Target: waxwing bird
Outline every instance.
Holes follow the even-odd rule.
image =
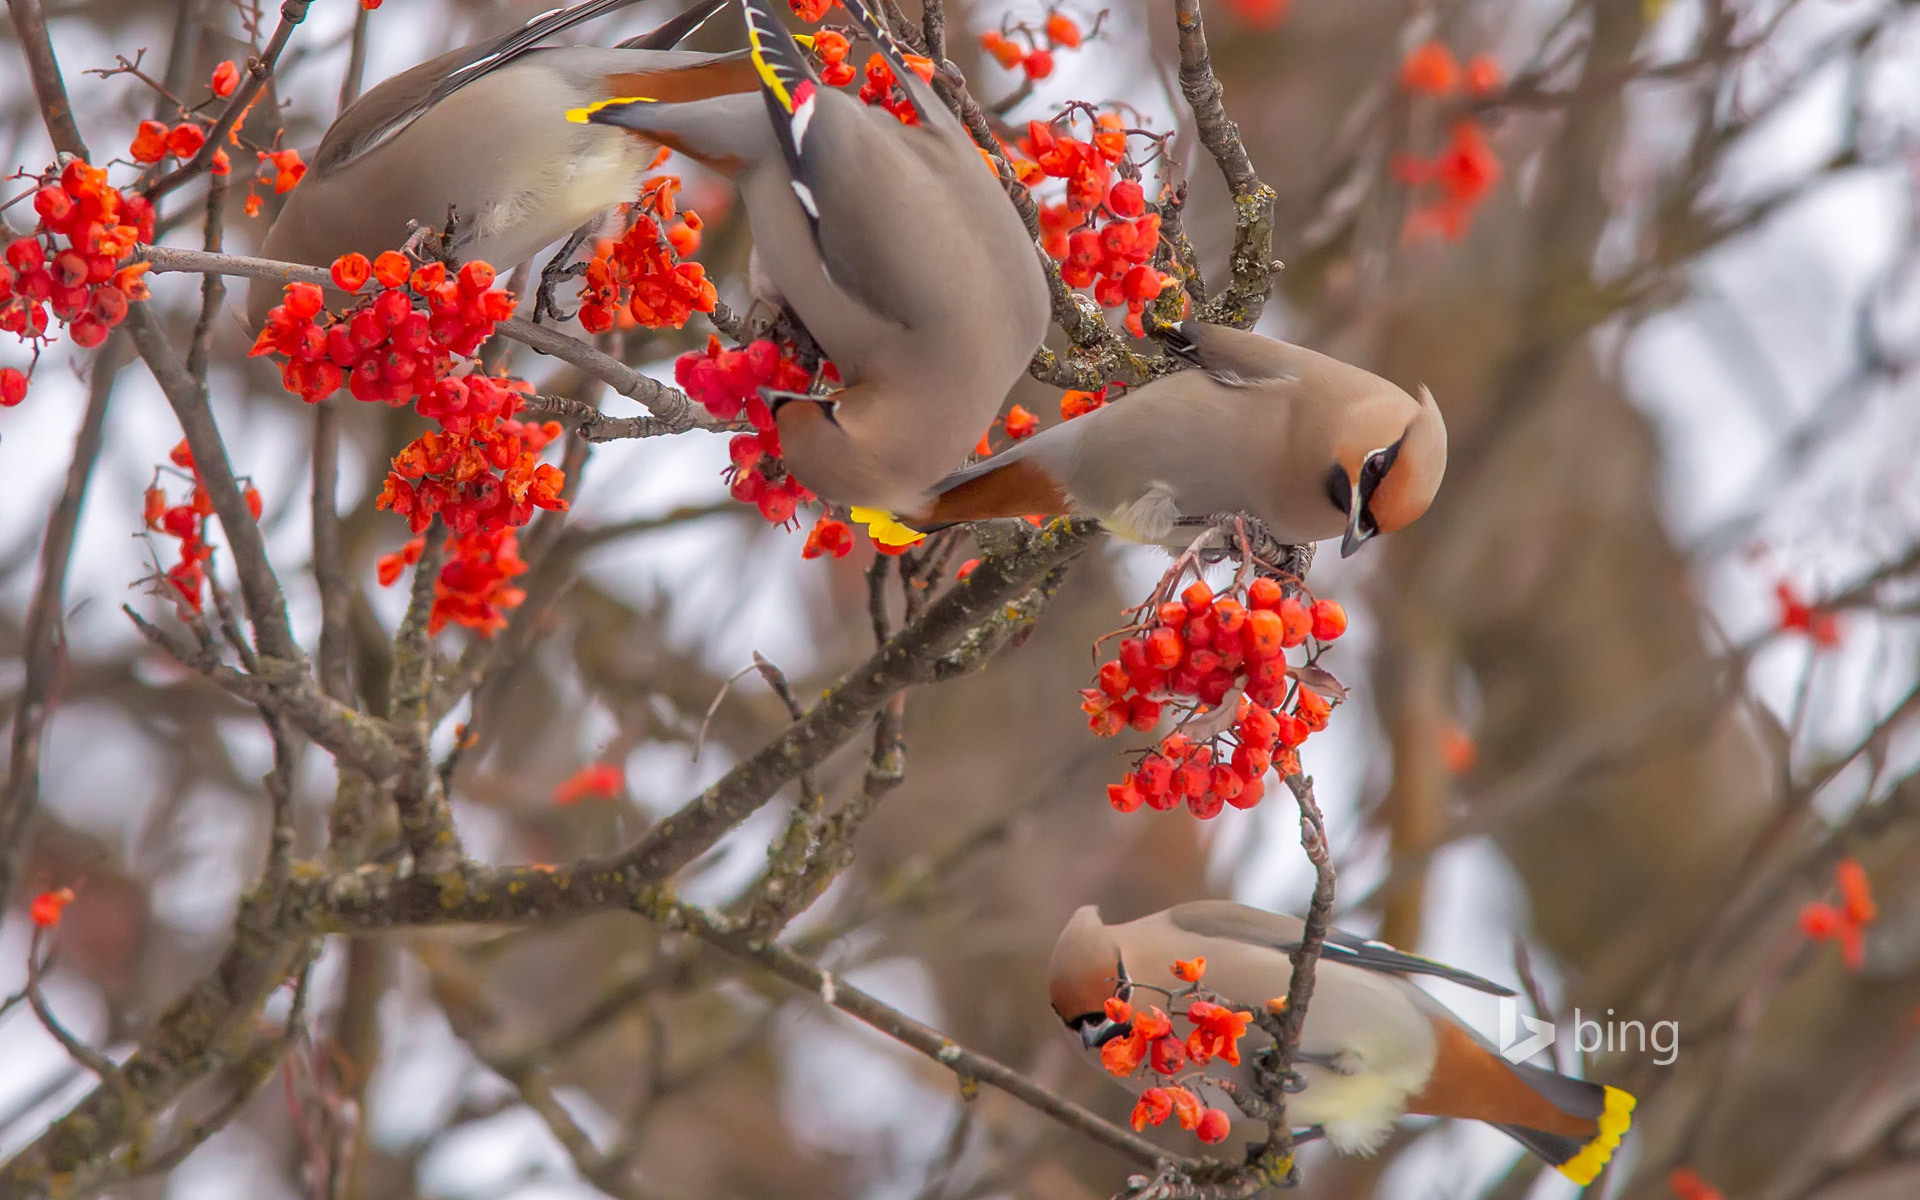
[[[1577,1183],[1588,1184],[1611,1156],[1631,1121],[1634,1098],[1623,1091],[1503,1059],[1495,1048],[1407,978],[1418,973],[1509,997],[1512,990],[1473,975],[1354,935],[1330,932],[1324,945],[1295,1063],[1300,1089],[1287,1097],[1287,1118],[1343,1153],[1372,1153],[1396,1119],[1409,1114],[1485,1121],[1504,1131]],[[1051,1006],[1089,1052],[1133,1031],[1109,1018],[1104,1005],[1112,997],[1168,1008],[1168,993],[1188,986],[1173,974],[1176,960],[1206,959],[1199,986],[1241,1010],[1254,1010],[1287,993],[1291,972],[1289,956],[1303,935],[1303,921],[1222,900],[1186,903],[1127,923],[1107,926],[1091,904],[1073,914],[1055,946],[1050,967]],[[1255,1025],[1249,1028],[1238,1067],[1216,1057],[1202,1070],[1253,1090],[1251,1049],[1272,1043]],[[1236,1112],[1223,1090],[1181,1078],[1211,1104]],[[1175,1036],[1187,1033],[1186,1002],[1171,1004]],[[1137,1091],[1152,1082],[1136,1076],[1125,1081]]]
[[[912,531],[990,517],[1076,514],[1094,517],[1123,539],[1181,548],[1223,514],[1255,517],[1281,544],[1302,544],[1340,536],[1345,557],[1377,534],[1401,529],[1426,512],[1445,471],[1448,439],[1440,411],[1425,387],[1418,398],[1379,376],[1309,349],[1226,327],[1190,320],[1160,333],[1173,355],[1193,365],[1139,387],[1117,401],[1051,428],[942,482],[932,504],[903,518]]]
[[[503,273],[620,204],[634,200],[659,147],[631,134],[568,122],[565,110],[640,91],[667,99],[693,99],[735,91],[751,95],[759,80],[745,53],[719,56],[671,49],[729,1],[705,0],[652,32],[611,47],[542,47],[540,43],[572,25],[630,5],[636,0],[588,0],[535,18],[522,27],[424,62],[370,89],[336,119],[260,246],[264,258],[323,266],[349,251],[371,256],[401,247],[410,236],[409,221],[437,231],[456,216],[452,252],[462,260],[485,260]],[[254,281],[249,295],[249,318],[256,327],[283,293],[279,281]]]
[[[846,386],[830,396],[770,395],[787,464],[806,486],[831,501],[908,512],[925,502],[929,489],[964,462],[1045,336],[1050,307],[1033,239],[963,126],[905,63],[904,54],[860,0],[845,0],[845,8],[887,60],[917,119],[914,126],[822,84],[767,0],[742,0],[761,96],[726,96],[686,105],[645,94],[579,114],[581,120],[632,129],[735,176],[754,240],[753,280],[757,297],[790,308],[834,364]]]

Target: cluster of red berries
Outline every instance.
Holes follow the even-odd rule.
[[[1266,770],[1278,764],[1283,778],[1298,772],[1297,747],[1326,725],[1332,704],[1312,688],[1296,683],[1285,652],[1307,642],[1328,643],[1345,633],[1347,618],[1339,603],[1320,599],[1308,606],[1271,579],[1257,578],[1247,587],[1245,602],[1230,595],[1216,598],[1208,584],[1197,580],[1176,599],[1160,604],[1137,630],[1121,641],[1117,658],[1100,666],[1094,687],[1081,690],[1082,708],[1097,736],[1114,736],[1129,726],[1144,733],[1156,727],[1169,707],[1189,715],[1222,705],[1237,688],[1242,690],[1231,728],[1197,741],[1176,729],[1144,756],[1122,782],[1108,786],[1109,801],[1118,811],[1169,810],[1184,800],[1195,817],[1211,819],[1227,805],[1249,810],[1264,797]]]
[[[1502,176],[1502,165],[1488,143],[1482,124],[1466,117],[1454,123],[1447,146],[1429,160],[1398,154],[1391,165],[1397,179],[1412,187],[1432,186],[1433,197],[1410,212],[1402,231],[1403,240],[1416,241],[1436,236],[1458,241],[1466,235],[1474,212]],[[1486,96],[1502,85],[1501,69],[1489,55],[1476,55],[1462,68],[1443,44],[1431,40],[1412,51],[1401,64],[1400,83],[1407,92],[1445,98],[1463,87],[1472,96]]]
[[[360,401],[407,404],[440,427],[420,435],[394,458],[377,505],[406,518],[417,536],[437,517],[455,534],[437,581],[430,631],[455,622],[488,636],[505,626],[505,612],[524,600],[524,592],[509,582],[527,569],[518,556],[516,531],[539,510],[564,511],[564,472],[538,457],[563,431],[557,422],[533,424],[516,420],[526,385],[477,373],[455,375],[456,358],[470,358],[514,308],[513,294],[493,287],[495,272],[486,262],[469,262],[451,276],[440,262],[417,267],[402,253],[387,251],[371,262],[357,252],[337,259],[330,268],[333,284],[358,299],[338,316],[326,310],[324,289],[305,283],[288,284],[285,302],[269,313],[252,353],[281,353],[284,386],[311,402],[324,398],[343,385]],[[423,542],[418,538],[379,562],[379,580],[387,586],[419,558]]]
[[[736,434],[730,442],[730,493],[736,500],[756,506],[763,517],[772,524],[784,524],[793,519],[797,506],[815,497],[782,463],[779,436],[771,409],[759,392],[762,387],[805,394],[812,384],[808,371],[772,341],[762,339],[736,349],[723,349],[717,337],[710,337],[704,351],[683,353],[674,364],[677,384],[718,419],[732,421],[744,414],[755,432]],[[830,364],[825,369],[828,378],[839,378]]]
[[[838,0],[789,0],[792,11],[803,20],[811,24],[820,21]]]
[[[1085,39],[1078,25],[1063,13],[1052,10],[1038,30],[1026,23],[1003,25],[1000,30],[991,30],[981,35],[980,46],[1005,69],[1021,69],[1030,81],[1048,78],[1055,66],[1053,51],[1057,49],[1077,49]],[[1025,42],[1024,48],[1015,38]]]
[[[1854,859],[1844,859],[1836,866],[1835,881],[1840,903],[1812,902],[1804,906],[1798,916],[1802,932],[1811,940],[1833,940],[1839,944],[1844,965],[1850,970],[1858,971],[1865,963],[1865,927],[1877,919],[1878,910],[1865,869]]]
[[[856,76],[855,69],[847,60],[851,52],[851,42],[845,35],[835,30],[823,29],[815,32],[813,36],[812,51],[820,63],[820,75],[823,83],[832,87],[843,87],[853,82]]]
[[[984,458],[996,453],[991,439],[995,428],[1001,429],[1012,442],[1022,441],[1039,432],[1039,422],[1036,415],[1019,404],[1014,404],[1003,417],[995,418],[976,445],[973,452],[976,457]]]
[[[66,324],[75,345],[96,348],[125,316],[131,302],[147,299],[146,263],[120,266],[140,241],[150,241],[154,234],[154,212],[144,197],[124,194],[107,183],[106,171],[72,158],[58,172],[41,177],[32,202],[38,221],[35,231],[6,245],[0,269],[0,330],[35,343],[46,341],[50,315]],[[25,396],[29,373],[10,368],[0,372],[0,405],[17,405]]]
[[[211,498],[197,470],[188,444],[184,439],[170,451],[169,460],[182,471],[190,472],[193,486],[189,501],[171,505],[159,481],[159,469],[143,498],[143,520],[149,530],[179,540],[179,561],[164,573],[182,608],[196,613],[202,610],[205,566],[212,552],[206,538],[206,521],[215,513]],[[262,513],[262,500],[256,488],[249,482],[242,493],[256,521]]]
[[[1144,191],[1137,179],[1113,179],[1113,165],[1127,159],[1127,133],[1118,116],[1107,112],[1096,117],[1093,138],[1084,141],[1052,123],[1030,121],[1027,135],[1016,144],[1025,161],[1015,161],[1016,173],[1028,187],[1037,187],[1049,177],[1067,182],[1064,202],[1041,204],[1042,248],[1060,263],[1063,281],[1075,288],[1091,287],[1096,301],[1105,308],[1126,307],[1125,327],[1136,336],[1144,336],[1141,311],[1176,281],[1150,265],[1160,241],[1160,215],[1146,211]]]
[[[158,164],[169,156],[185,163],[195,157],[206,144],[208,127],[196,119],[187,119],[171,126],[153,119],[140,122],[127,154],[134,162],[144,165]],[[215,151],[208,169],[214,175],[230,174],[231,162],[223,147]]]
[[[1134,1007],[1127,999],[1111,998],[1105,1004],[1107,1019],[1128,1027],[1128,1033],[1107,1041],[1100,1052],[1103,1067],[1120,1079],[1134,1075],[1143,1065],[1165,1081],[1143,1090],[1131,1115],[1131,1125],[1137,1131],[1175,1117],[1182,1129],[1194,1131],[1202,1142],[1219,1143],[1229,1135],[1232,1118],[1222,1109],[1205,1107],[1193,1089],[1178,1082],[1189,1067],[1202,1068],[1215,1058],[1237,1067],[1241,1062],[1239,1044],[1254,1016],[1209,999],[1197,986],[1206,968],[1204,956],[1176,961],[1171,971],[1190,986],[1169,995],[1169,1002],[1189,1000],[1185,1016],[1192,1029],[1184,1040],[1174,1035],[1172,1018],[1155,1006]],[[1202,1071],[1191,1071],[1189,1080],[1202,1078]]]
[[[802,550],[802,558],[809,559],[825,556],[842,559],[852,550],[853,536],[851,528],[844,521],[824,516],[818,519],[808,534]]]
[[[1070,420],[1103,407],[1109,402],[1108,390],[1115,385],[1106,385],[1093,392],[1068,390],[1063,393],[1060,403],[1060,409],[1063,420]]]
[[[1775,584],[1775,595],[1778,611],[1777,628],[1784,632],[1798,632],[1804,634],[1817,647],[1832,648],[1841,644],[1842,636],[1839,618],[1834,612],[1816,607],[1803,599],[1791,583],[1783,580]]]
[[[696,212],[679,213],[675,199],[682,182],[676,175],[659,175],[644,184],[635,221],[620,239],[601,241],[586,268],[578,318],[586,332],[600,334],[616,327],[682,328],[694,312],[712,313],[718,296],[701,263],[684,261],[699,248],[702,223]],[[653,165],[658,166],[668,152],[663,149]]]
[[[457,535],[489,534],[526,525],[537,509],[563,511],[569,506],[561,496],[566,477],[560,468],[539,460],[540,453],[563,434],[558,421],[535,424],[514,420],[522,394],[501,380],[475,374],[443,380],[417,405],[421,415],[441,422],[442,429],[421,434],[395,457],[377,506],[407,518],[414,533],[422,532],[436,515]]]
[[[880,54],[874,53],[869,57],[864,70],[865,79],[857,94],[859,99],[868,105],[885,109],[905,125],[918,124],[918,116],[905,92],[899,85],[890,67]],[[925,82],[930,83],[935,72],[931,59],[906,53],[904,60],[907,66]]]
[[[340,257],[331,265],[331,279],[342,291],[358,295],[370,280],[379,285],[338,316],[326,310],[324,289],[308,282],[288,284],[284,302],[270,311],[249,355],[281,354],[283,386],[313,403],[345,386],[356,399],[399,406],[427,393],[452,370],[454,356],[471,357],[492,333],[496,322],[513,314],[513,294],[492,288],[496,273],[486,262],[465,263],[452,278],[438,261],[415,268],[407,255],[388,250],[371,263],[357,252]]]
[[[186,113],[186,119],[172,125],[154,119],[140,122],[128,150],[128,158],[141,165],[155,165],[170,157],[186,163],[203,149],[211,128],[204,118]],[[263,203],[257,188],[270,184],[275,194],[283,194],[295,188],[308,170],[298,150],[291,149],[257,152],[258,166],[253,180],[249,182],[245,210],[247,217],[258,215]],[[215,66],[207,85],[213,97],[223,99],[232,96],[240,81],[240,71],[230,59]],[[212,175],[228,175],[232,168],[226,148],[218,148],[211,157],[208,169]],[[230,139],[237,145],[244,114],[230,132]]]

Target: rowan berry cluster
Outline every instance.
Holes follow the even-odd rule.
[[[1298,772],[1297,747],[1326,725],[1332,704],[1318,692],[1298,681],[1301,671],[1288,663],[1286,652],[1312,641],[1321,646],[1340,637],[1348,625],[1343,607],[1332,601],[1304,602],[1264,576],[1247,586],[1244,600],[1233,595],[1217,597],[1202,580],[1146,614],[1145,621],[1120,642],[1118,657],[1100,666],[1094,687],[1081,690],[1082,708],[1097,736],[1114,736],[1129,726],[1144,733],[1158,727],[1169,708],[1181,715],[1181,723],[1119,783],[1108,785],[1109,803],[1124,813],[1146,806],[1164,812],[1184,801],[1196,818],[1211,819],[1227,805],[1249,810],[1263,799],[1267,769],[1277,765],[1283,778]],[[1234,718],[1227,727],[1198,738],[1180,731],[1203,712],[1233,702]]]
[[[828,556],[838,559],[846,557],[853,547],[853,536],[851,528],[844,521],[824,516],[818,519],[808,534],[802,550],[802,557],[806,559]]]
[[[586,332],[598,334],[617,327],[682,328],[694,312],[712,313],[718,295],[702,264],[685,260],[699,248],[702,223],[696,212],[678,212],[675,198],[682,184],[678,176],[662,175],[649,180],[642,190],[637,219],[619,239],[602,241],[586,266],[578,319]]]
[[[880,107],[888,111],[904,124],[913,125],[918,123],[919,118],[904,90],[899,85],[890,67],[880,54],[874,52],[865,64],[864,81],[857,94],[859,99],[870,106]],[[909,54],[903,57],[907,66],[925,82],[931,83],[934,72],[932,60],[920,56]]]
[[[484,262],[468,262],[450,279],[445,265],[435,262],[415,268],[406,255],[389,250],[372,262],[355,252],[334,261],[330,273],[335,286],[359,299],[339,316],[327,311],[323,288],[311,283],[289,283],[283,304],[269,311],[249,355],[280,354],[283,386],[309,402],[317,402],[345,385],[356,399],[399,406],[428,393],[452,371],[454,357],[471,357],[492,333],[496,322],[513,314],[514,298],[508,291],[492,289],[494,270]],[[370,279],[379,286],[360,296]]]
[[[980,36],[981,47],[1003,68],[1021,70],[1029,80],[1046,79],[1055,67],[1054,50],[1079,48],[1087,38],[1073,20],[1060,11],[1050,11],[1043,24],[1037,28],[1028,23],[1005,24],[998,30],[990,30]],[[1093,37],[1099,32],[1097,21]]]
[[[185,163],[200,153],[212,128],[204,117],[184,112],[184,119],[174,124],[156,120],[141,121],[129,146],[128,157],[137,164],[152,166],[170,157]],[[259,214],[263,203],[258,188],[270,184],[275,194],[285,194],[298,184],[308,169],[297,149],[256,150],[258,163],[253,180],[249,182],[245,210],[248,217]],[[228,99],[237,89],[242,75],[232,60],[220,62],[213,70],[207,85],[213,98]],[[231,159],[223,146],[209,158],[209,173],[223,176],[231,173]],[[231,141],[238,145],[245,112],[228,133]]]
[[[1155,1006],[1134,1006],[1128,998],[1115,997],[1105,1001],[1106,1018],[1128,1031],[1106,1042],[1101,1049],[1102,1066],[1115,1076],[1126,1079],[1144,1067],[1164,1081],[1142,1090],[1130,1120],[1135,1131],[1175,1118],[1182,1129],[1192,1130],[1203,1143],[1219,1143],[1229,1135],[1232,1119],[1224,1110],[1204,1106],[1191,1084],[1205,1077],[1200,1069],[1216,1058],[1235,1067],[1241,1064],[1239,1045],[1254,1015],[1217,1002],[1197,986],[1205,972],[1205,957],[1176,961],[1171,972],[1189,986],[1169,995],[1170,1007],[1185,1001],[1185,1019],[1191,1030],[1184,1039],[1176,1036],[1172,1017]]]
[[[1016,142],[1015,173],[1024,185],[1038,189],[1048,178],[1066,181],[1064,200],[1040,204],[1041,245],[1059,263],[1063,281],[1075,288],[1091,288],[1096,301],[1104,308],[1126,307],[1125,327],[1136,336],[1145,336],[1141,316],[1144,307],[1177,281],[1150,264],[1160,244],[1160,214],[1147,212],[1143,187],[1136,178],[1114,178],[1114,166],[1127,161],[1128,131],[1118,114],[1098,113],[1090,139],[1073,136],[1070,115],[1051,122],[1030,121],[1027,135]]]
[[[150,241],[154,233],[154,209],[141,195],[127,195],[108,184],[105,170],[72,158],[64,166],[39,178],[32,204],[39,221],[34,231],[7,244],[0,268],[0,329],[36,345],[48,340],[49,315],[65,324],[75,345],[96,348],[126,315],[130,303],[147,298],[146,263],[120,266],[140,241]],[[30,370],[0,369],[0,407],[18,405],[26,394]]]
[[[1775,596],[1778,613],[1776,627],[1783,632],[1796,632],[1804,634],[1816,647],[1832,648],[1841,644],[1842,636],[1839,618],[1835,612],[1814,606],[1802,598],[1797,590],[1790,582],[1783,580],[1775,584]]]
[[[1804,906],[1799,915],[1801,930],[1811,941],[1832,940],[1839,944],[1844,965],[1850,970],[1858,971],[1865,963],[1865,928],[1878,917],[1878,907],[1872,896],[1868,877],[1862,865],[1853,859],[1843,859],[1835,869],[1835,885],[1839,895],[1839,903],[1813,902]]]
[[[183,610],[198,613],[202,608],[206,576],[205,565],[212,553],[206,537],[206,521],[215,513],[211,498],[199,474],[188,444],[184,439],[169,452],[170,463],[190,476],[193,488],[187,501],[172,505],[160,483],[161,468],[156,469],[154,481],[143,495],[143,520],[149,530],[179,541],[178,561],[163,574]],[[262,500],[256,488],[247,482],[243,496],[256,521],[262,513]]]
[[[1404,240],[1415,241],[1436,236],[1458,241],[1466,235],[1474,212],[1501,177],[1503,167],[1487,141],[1483,125],[1468,116],[1453,123],[1447,145],[1429,160],[1400,154],[1391,163],[1395,178],[1412,187],[1431,187],[1431,198],[1411,211],[1401,232]],[[1488,55],[1476,55],[1462,68],[1445,45],[1431,40],[1412,51],[1401,64],[1400,84],[1408,93],[1443,98],[1462,90],[1474,97],[1486,96],[1501,87],[1502,77],[1498,64]]]
[[[1106,385],[1093,392],[1068,390],[1063,393],[1060,403],[1062,420],[1070,420],[1103,407],[1109,402],[1109,389],[1117,385]]]
[[[335,260],[330,273],[335,286],[357,299],[340,315],[327,311],[325,291],[315,284],[290,283],[284,303],[269,312],[252,354],[281,354],[283,385],[313,403],[344,386],[356,399],[398,405],[410,402],[439,428],[421,434],[395,457],[376,506],[405,517],[417,536],[438,516],[454,535],[437,579],[429,629],[435,633],[451,621],[488,636],[506,625],[505,611],[521,603],[525,593],[510,582],[527,568],[518,556],[516,529],[530,521],[537,510],[565,511],[565,473],[539,456],[563,431],[557,422],[534,424],[516,420],[527,385],[478,373],[455,375],[456,359],[469,359],[515,307],[512,294],[493,287],[495,273],[486,262],[470,262],[453,274],[438,262],[417,267],[399,252],[385,252],[372,262],[356,252]],[[419,558],[425,541],[418,537],[378,563],[379,581],[388,586]]]
[[[810,373],[780,346],[764,339],[736,349],[723,349],[717,337],[710,337],[704,351],[683,353],[674,364],[677,384],[718,419],[732,421],[744,415],[755,432],[736,434],[730,442],[729,491],[736,500],[756,506],[763,517],[772,524],[784,524],[793,519],[798,505],[813,499],[813,494],[784,468],[774,415],[759,389],[806,393],[812,384]],[[826,377],[838,379],[830,364],[825,367]]]

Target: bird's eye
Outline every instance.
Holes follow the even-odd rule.
[[[1337,463],[1329,470],[1326,480],[1326,487],[1329,500],[1337,510],[1343,514],[1349,514],[1351,503],[1351,482],[1344,468]]]

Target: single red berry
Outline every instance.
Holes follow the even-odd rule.
[[[1112,807],[1121,813],[1130,813],[1140,808],[1146,799],[1140,793],[1131,777],[1119,784],[1107,784],[1107,796]]]
[[[1173,629],[1162,627],[1152,631],[1147,640],[1148,660],[1149,665],[1165,669],[1174,667],[1181,661],[1186,649],[1185,642],[1181,635]]]
[[[1269,578],[1262,577],[1254,580],[1249,586],[1247,594],[1247,604],[1254,609],[1273,609],[1279,604],[1283,596],[1283,589],[1279,583]]]
[[[26,374],[15,368],[0,368],[0,407],[15,407],[25,399],[28,389],[29,379]]]
[[[1313,638],[1323,641],[1335,640],[1344,634],[1348,626],[1347,615],[1342,605],[1335,601],[1327,600],[1316,600],[1310,610],[1311,630]]]

